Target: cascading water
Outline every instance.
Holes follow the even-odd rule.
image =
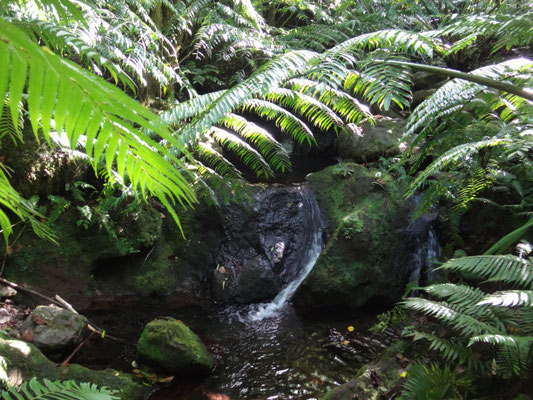
[[[271,302],[252,306],[252,308],[249,312],[247,318],[251,321],[258,321],[275,316],[287,303],[298,288],[311,271],[315,264],[324,246],[323,233],[324,225],[316,199],[313,193],[309,191],[305,198],[305,203],[301,205],[305,207],[310,207],[310,214],[312,221],[312,226],[314,230],[312,238],[305,260],[303,260],[302,267],[294,279],[286,287],[281,290]]]
[[[415,239],[415,249],[412,256],[411,264],[413,268],[409,278],[409,282],[414,282],[422,285],[429,281],[433,281],[436,277],[436,273],[432,268],[435,263],[442,254],[442,249],[439,242],[437,234],[434,227],[434,223],[438,216],[437,211],[433,209],[421,216],[411,224],[410,229],[414,231],[418,231],[418,234],[413,235]],[[419,202],[419,197],[415,196],[413,200],[415,205]]]

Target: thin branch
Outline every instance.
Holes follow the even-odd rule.
[[[509,83],[503,82],[486,77],[451,69],[400,61],[387,61],[383,60],[381,61],[392,65],[409,67],[417,70],[429,72],[454,78],[462,79],[468,81],[488,86],[495,89],[513,94],[533,102],[533,92]]]

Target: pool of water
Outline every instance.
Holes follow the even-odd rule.
[[[368,330],[376,321],[375,316],[378,311],[366,312],[343,311],[322,313],[301,310],[297,312],[288,303],[275,316],[258,321],[250,317],[256,306],[235,306],[204,311],[200,309],[174,310],[164,310],[148,305],[140,305],[123,309],[120,313],[105,311],[86,313],[91,320],[107,329],[109,333],[126,338],[131,344],[120,345],[113,341],[96,339],[84,348],[77,361],[92,367],[111,367],[129,372],[135,356],[135,343],[146,323],[160,315],[168,315],[181,320],[200,336],[217,361],[217,366],[211,375],[200,381],[176,378],[171,384],[156,391],[150,396],[150,400],[188,400],[205,399],[208,393],[224,394],[233,400],[276,399],[317,399],[333,387],[351,380],[362,365],[372,359],[396,338],[395,333],[388,331],[378,336]],[[354,331],[347,329],[353,326]]]

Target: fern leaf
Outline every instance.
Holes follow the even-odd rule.
[[[481,279],[489,279],[493,281],[500,281],[526,287],[530,289],[533,288],[533,264],[528,260],[523,259],[510,255],[483,255],[479,256],[472,256],[449,260],[439,268],[450,271],[463,272],[473,274]]]

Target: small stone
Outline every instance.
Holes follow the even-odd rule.
[[[83,340],[88,323],[87,319],[83,316],[62,308],[55,306],[38,306],[24,322],[19,330],[23,338],[26,332],[30,332],[34,335],[33,342],[36,346],[44,352],[51,353],[59,352],[72,347],[78,344]]]
[[[17,291],[13,288],[9,286],[4,285],[0,285],[0,297],[12,297],[16,295],[17,293]]]

